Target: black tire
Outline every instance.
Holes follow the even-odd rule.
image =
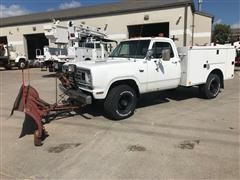
[[[22,69],[23,66],[23,69],[27,68],[27,64],[25,60],[21,59],[22,60],[19,60],[18,68],[21,69]]]
[[[215,98],[219,94],[221,86],[221,81],[218,75],[214,74],[210,74],[207,79],[207,80],[206,84],[199,86],[200,90],[200,92],[203,96],[203,97],[207,99],[211,99]]]
[[[112,88],[108,94],[104,102],[104,109],[106,114],[110,119],[117,120],[125,119],[133,115],[136,107],[137,99],[136,93],[134,89],[127,85],[119,85],[117,86]]]
[[[10,65],[6,65],[3,67],[7,70],[11,70],[12,68],[12,66]]]
[[[49,71],[50,72],[54,72],[54,68],[51,66],[48,67]]]

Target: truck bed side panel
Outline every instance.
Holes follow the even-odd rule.
[[[178,48],[178,51],[181,58],[181,70],[182,68],[181,84],[179,85],[186,86],[192,86],[202,84],[206,82],[208,76],[214,69],[218,69],[222,71],[225,80],[226,79],[232,78],[233,71],[232,62],[234,59],[234,54],[233,52],[234,48],[216,47],[209,47],[205,46],[207,47],[184,47]]]
[[[236,50],[234,49],[228,49],[226,61],[225,70],[226,74],[225,72],[224,80],[231,79],[234,77],[234,63],[236,55]]]

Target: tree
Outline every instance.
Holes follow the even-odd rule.
[[[213,28],[213,32],[212,41],[217,43],[222,44],[229,43],[230,41],[231,34],[231,30],[230,25],[222,24],[215,24]]]

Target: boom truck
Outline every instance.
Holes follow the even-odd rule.
[[[82,104],[91,104],[99,100],[103,101],[104,111],[109,118],[116,120],[124,119],[133,115],[137,104],[137,100],[142,94],[157,91],[172,89],[176,88],[180,86],[187,87],[191,87],[195,86],[199,88],[199,92],[207,99],[212,99],[218,96],[221,88],[224,88],[224,81],[234,77],[234,61],[236,54],[235,48],[232,46],[227,47],[221,46],[202,46],[180,47],[178,49],[172,39],[160,37],[150,38],[136,38],[123,41],[118,45],[104,62],[92,61],[71,62],[64,64],[62,69],[65,79],[59,86],[62,91],[71,98]]]
[[[44,62],[45,65],[49,67],[50,71],[53,68],[57,70],[61,69],[63,64],[66,62],[71,62],[86,61],[94,59],[95,60],[102,60],[108,56],[109,52],[108,52],[111,47],[110,43],[117,42],[109,39],[108,40],[105,30],[91,26],[86,25],[84,24],[76,25],[73,21],[69,21],[67,27],[60,25],[60,21],[54,21],[52,25],[48,25],[44,26],[44,31],[45,35],[49,40],[52,43],[57,45],[57,48],[44,47],[44,54],[43,56],[39,50],[35,53],[37,54],[37,58],[40,62]]]

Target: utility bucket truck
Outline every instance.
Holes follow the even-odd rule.
[[[49,71],[54,71],[54,69],[56,69],[61,68],[62,64],[63,64],[68,61],[67,48],[69,42],[68,37],[68,28],[62,25],[60,25],[60,21],[55,21],[50,25],[45,25],[44,28],[44,33],[49,42],[53,44],[57,47],[50,47],[46,46],[43,48],[43,52],[41,52],[41,49],[37,49],[36,52],[36,58],[42,66],[45,66],[49,68]]]
[[[117,120],[127,118],[133,115],[136,107],[137,101],[141,94],[157,91],[172,89],[181,86],[187,87],[198,86],[200,91],[205,98],[210,99],[217,97],[220,91],[224,86],[224,81],[234,77],[234,61],[236,54],[234,47],[215,47],[205,46],[181,47],[177,49],[176,45],[171,39],[167,38],[155,37],[157,38],[140,38],[132,39],[121,42],[104,62],[86,62],[66,63],[62,68],[66,81],[59,86],[62,91],[70,97],[75,99],[83,104],[91,104],[97,100],[102,100],[105,111],[109,118]]]
[[[63,64],[66,62],[73,62],[93,60],[102,60],[108,56],[110,43],[115,42],[107,38],[106,32],[100,28],[89,26],[84,24],[76,25],[73,21],[69,21],[67,27],[60,25],[60,21],[54,21],[52,25],[48,25],[44,27],[45,36],[48,38],[51,43],[56,44],[58,48],[50,48],[44,47],[44,56],[39,52],[35,54],[41,54],[36,57],[40,61],[44,60],[45,65],[49,67],[49,69],[53,69],[57,70],[61,69]]]

